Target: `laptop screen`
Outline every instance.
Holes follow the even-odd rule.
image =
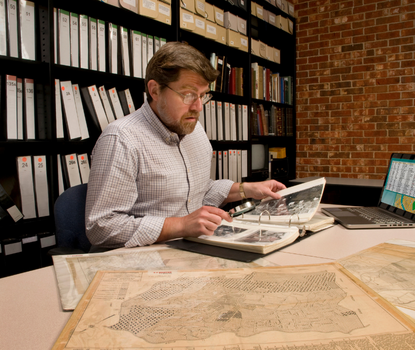
[[[391,157],[389,168],[384,184],[380,202],[380,206],[410,219],[414,213],[415,215],[415,155],[409,154],[398,154],[394,153]]]

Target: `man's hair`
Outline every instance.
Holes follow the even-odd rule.
[[[189,70],[198,74],[209,83],[214,82],[219,74],[219,72],[213,68],[209,60],[199,51],[193,47],[185,43],[177,42],[168,42],[157,51],[151,59],[146,68],[145,85],[145,89],[148,101],[151,102],[152,98],[148,90],[148,82],[151,80],[155,80],[163,89],[170,83],[179,80],[181,70]]]

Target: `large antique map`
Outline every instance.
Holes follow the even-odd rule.
[[[340,264],[364,283],[394,305],[413,310],[415,310],[415,242],[394,240],[372,247],[342,259],[338,260]]]
[[[386,301],[355,279],[336,263],[288,267],[268,267],[213,270],[162,271],[99,271],[68,322],[53,349],[105,349],[109,350],[156,349],[194,350],[253,349],[328,349],[344,350],[357,349],[412,349],[415,344],[414,323]]]
[[[198,254],[181,250],[173,249],[166,246],[153,245],[148,247],[141,247],[128,249],[114,250],[106,253],[74,255],[61,255],[53,256],[54,266],[61,298],[62,308],[65,310],[73,310],[76,306],[84,293],[93,279],[97,271],[104,270],[162,270],[167,269],[172,270],[195,269],[235,268],[246,267],[271,266],[273,264],[261,258],[251,263],[246,263]]]

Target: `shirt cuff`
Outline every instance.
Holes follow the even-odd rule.
[[[159,237],[161,232],[164,225],[165,218],[161,217],[153,216],[146,216],[141,219],[140,225],[136,232],[131,239],[126,242],[125,247],[130,247],[143,246],[150,245],[156,242]]]

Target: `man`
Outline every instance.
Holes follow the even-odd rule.
[[[212,147],[198,119],[204,105],[210,98],[209,83],[215,80],[218,74],[204,55],[189,45],[177,42],[169,42],[159,49],[147,66],[145,82],[147,99],[139,110],[108,125],[97,141],[93,151],[86,206],[86,233],[94,248],[110,248],[142,246],[179,237],[207,235],[212,235],[222,220],[233,221],[228,213],[218,207],[245,197],[259,199],[269,196],[280,198],[275,192],[286,187],[274,180],[264,182],[239,184],[228,180],[211,181],[210,174]]]

